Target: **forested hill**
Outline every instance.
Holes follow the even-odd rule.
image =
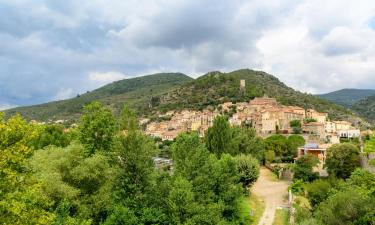
[[[313,95],[299,92],[287,86],[275,77],[264,72],[256,71],[247,69],[243,69],[227,73],[215,72],[211,72],[191,82],[186,83],[180,88],[159,96],[160,104],[156,109],[165,111],[172,109],[192,108],[199,110],[207,107],[216,105],[226,101],[231,101],[236,102],[247,101],[252,98],[265,95],[276,98],[280,102],[285,105],[293,105],[308,108],[313,108],[322,112],[328,112],[333,119],[338,119],[352,117],[352,112],[342,107]],[[240,80],[246,80],[246,85],[244,89],[240,89]]]
[[[264,72],[243,69],[228,73],[214,72],[210,72],[194,80],[188,76],[180,73],[164,73],[129,79],[118,81],[72,99],[54,102],[33,106],[11,109],[6,111],[7,114],[18,112],[24,117],[41,121],[56,120],[66,120],[73,121],[78,118],[84,105],[94,100],[98,100],[111,107],[116,113],[122,106],[125,103],[134,109],[140,114],[154,114],[155,112],[187,108],[200,110],[208,107],[215,108],[218,104],[228,101],[236,102],[247,101],[255,97],[266,95],[270,97],[274,97],[280,102],[285,105],[292,105],[315,109],[322,112],[328,112],[332,118],[337,119],[352,117],[352,112],[342,107],[312,95],[299,92],[287,86],[275,77]],[[246,84],[245,88],[240,88],[240,80],[245,80]]]
[[[349,107],[355,104],[361,100],[363,100],[368,97],[372,95],[375,95],[375,90],[367,89],[344,89],[336,91],[325,94],[317,95],[320,97],[327,100],[340,105],[344,106]]]
[[[365,118],[369,121],[373,123],[375,123],[375,95],[373,95],[369,97],[362,100],[358,102],[352,106],[352,109]]]
[[[57,120],[67,120],[71,122],[75,121],[80,115],[84,105],[95,100],[101,101],[106,105],[111,107],[117,113],[124,103],[137,110],[144,111],[148,106],[153,97],[172,90],[193,79],[186,75],[181,73],[160,73],[156,74],[117,81],[90,92],[83,94],[71,99],[47,103],[33,106],[21,107],[16,108],[5,111],[7,115],[13,114],[17,112],[27,119],[40,121]]]

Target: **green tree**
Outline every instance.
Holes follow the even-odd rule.
[[[319,178],[319,173],[313,171],[313,167],[314,167],[319,163],[319,159],[317,157],[308,154],[303,156],[296,160],[293,168],[294,174],[294,178],[298,180],[299,179],[304,181],[308,181],[310,182],[318,178]]]
[[[116,178],[116,183],[115,194],[123,204],[134,210],[136,209],[141,210],[142,204],[145,200],[145,193],[147,189],[152,181],[152,177],[154,173],[154,163],[152,159],[157,153],[156,147],[152,140],[138,131],[128,133],[126,136],[120,136],[116,143],[115,150],[118,156],[120,172]]]
[[[118,121],[118,125],[120,130],[128,130],[126,131],[132,130],[136,130],[140,127],[139,126],[136,115],[133,111],[129,109],[129,108],[126,104],[123,108],[123,109],[121,112],[120,117]]]
[[[265,159],[266,163],[272,163],[275,159],[275,152],[271,150],[270,150],[266,152],[265,155]]]
[[[259,137],[257,137],[256,132],[254,129],[250,128],[232,127],[231,129],[232,131],[231,146],[230,148],[231,150],[230,154],[234,156],[238,154],[250,154],[256,158],[260,161],[264,160],[265,149],[263,139]]]
[[[349,225],[372,224],[374,223],[375,204],[374,199],[372,199],[368,196],[362,194],[361,191],[355,188],[352,188],[347,190],[335,193],[331,196],[325,201],[320,204],[318,209],[315,214],[318,219],[322,221],[323,224],[328,225],[340,225],[345,224]]]
[[[247,155],[241,154],[235,157],[235,158],[240,179],[240,181],[242,184],[244,191],[258,179],[259,175],[259,162],[255,158],[250,155]]]
[[[305,140],[302,136],[298,135],[290,135],[287,140],[289,145],[289,154],[294,157],[297,156],[298,147],[301,147],[305,145]]]
[[[285,152],[287,151],[288,147],[287,143],[287,139],[285,136],[281,135],[273,135],[265,139],[265,147],[267,151],[274,151],[276,156],[280,156]]]
[[[0,112],[0,224],[51,224],[55,217],[54,213],[49,211],[52,203],[44,194],[40,187],[40,183],[35,178],[27,166],[29,158],[33,155],[33,149],[28,147],[33,139],[37,138],[41,129],[36,125],[28,123],[18,115],[13,116],[7,120],[3,119],[3,114]]]
[[[115,131],[115,120],[110,110],[103,107],[101,103],[97,102],[94,102],[84,107],[84,112],[80,120],[78,129],[80,134],[79,138],[81,142],[85,145],[86,151],[86,155],[90,156],[97,151],[110,151],[113,143],[113,138]]]
[[[49,199],[54,202],[64,202],[70,206],[66,213],[69,217],[80,220],[91,221],[96,224],[105,219],[105,215],[110,212],[114,202],[111,196],[111,190],[114,184],[114,179],[118,172],[118,168],[111,165],[111,158],[100,152],[94,154],[89,157],[85,157],[85,148],[80,143],[74,143],[65,148],[51,146],[42,151],[37,151],[31,159],[30,164],[37,177],[38,177],[44,192]]]
[[[290,121],[290,126],[292,129],[294,134],[300,134],[302,130],[302,128],[301,121],[299,120],[294,120]]]
[[[58,125],[54,124],[55,125],[47,125],[42,127],[38,137],[31,141],[30,145],[34,148],[37,149],[41,149],[45,147],[50,145],[54,145],[60,147],[65,147],[69,145],[71,140],[71,139],[70,135],[66,132],[65,133],[64,128],[62,125]]]
[[[323,201],[329,196],[331,190],[337,183],[336,179],[326,180],[318,179],[314,181],[305,185],[305,188],[307,196],[312,206],[314,207],[316,206]]]
[[[326,158],[326,163],[325,165],[329,174],[344,179],[348,178],[355,169],[360,166],[359,149],[355,145],[348,143],[341,144],[336,144],[327,149]]]
[[[205,137],[207,149],[211,152],[216,154],[216,155],[220,157],[222,153],[227,153],[231,152],[231,130],[230,125],[226,118],[227,117],[220,116],[216,117],[213,123],[213,126],[208,129]]]

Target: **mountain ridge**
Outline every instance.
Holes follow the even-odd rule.
[[[331,92],[324,94],[322,94],[316,95],[322,98],[332,102],[346,107],[350,107],[360,101],[372,95],[375,95],[375,90],[373,89],[360,89],[350,88],[347,88],[343,89]]]
[[[125,102],[140,115],[150,116],[162,111],[185,109],[190,109],[201,110],[207,108],[214,108],[218,105],[226,101],[241,102],[265,95],[276,98],[282,104],[300,106],[306,108],[312,108],[322,112],[328,112],[332,119],[344,119],[356,117],[350,110],[313,95],[300,92],[286,85],[274,76],[264,72],[247,69],[241,69],[226,73],[216,71],[207,73],[195,79],[181,73],[165,73],[127,79],[119,81],[106,85],[91,92],[82,95],[76,98],[33,106],[16,108],[4,111],[9,115],[17,112],[29,119],[33,119],[41,121],[48,121],[60,119],[75,121],[79,116],[84,105],[94,100],[97,100],[110,107],[117,113]],[[244,88],[240,86],[240,80],[245,80],[246,84]]]

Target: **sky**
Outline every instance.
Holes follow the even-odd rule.
[[[197,77],[210,71],[219,71],[227,72],[243,68],[247,68],[264,71],[274,75],[286,84],[300,91],[312,93],[323,93],[344,88],[375,88],[375,0],[253,0],[249,1],[237,0],[113,0],[109,1],[105,0],[0,0],[0,109],[23,105],[27,105],[69,98],[116,80],[160,72],[182,72],[193,77]]]

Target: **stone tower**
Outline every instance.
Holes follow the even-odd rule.
[[[246,83],[247,82],[243,79],[241,79],[240,82],[240,87],[241,89],[245,89]]]

